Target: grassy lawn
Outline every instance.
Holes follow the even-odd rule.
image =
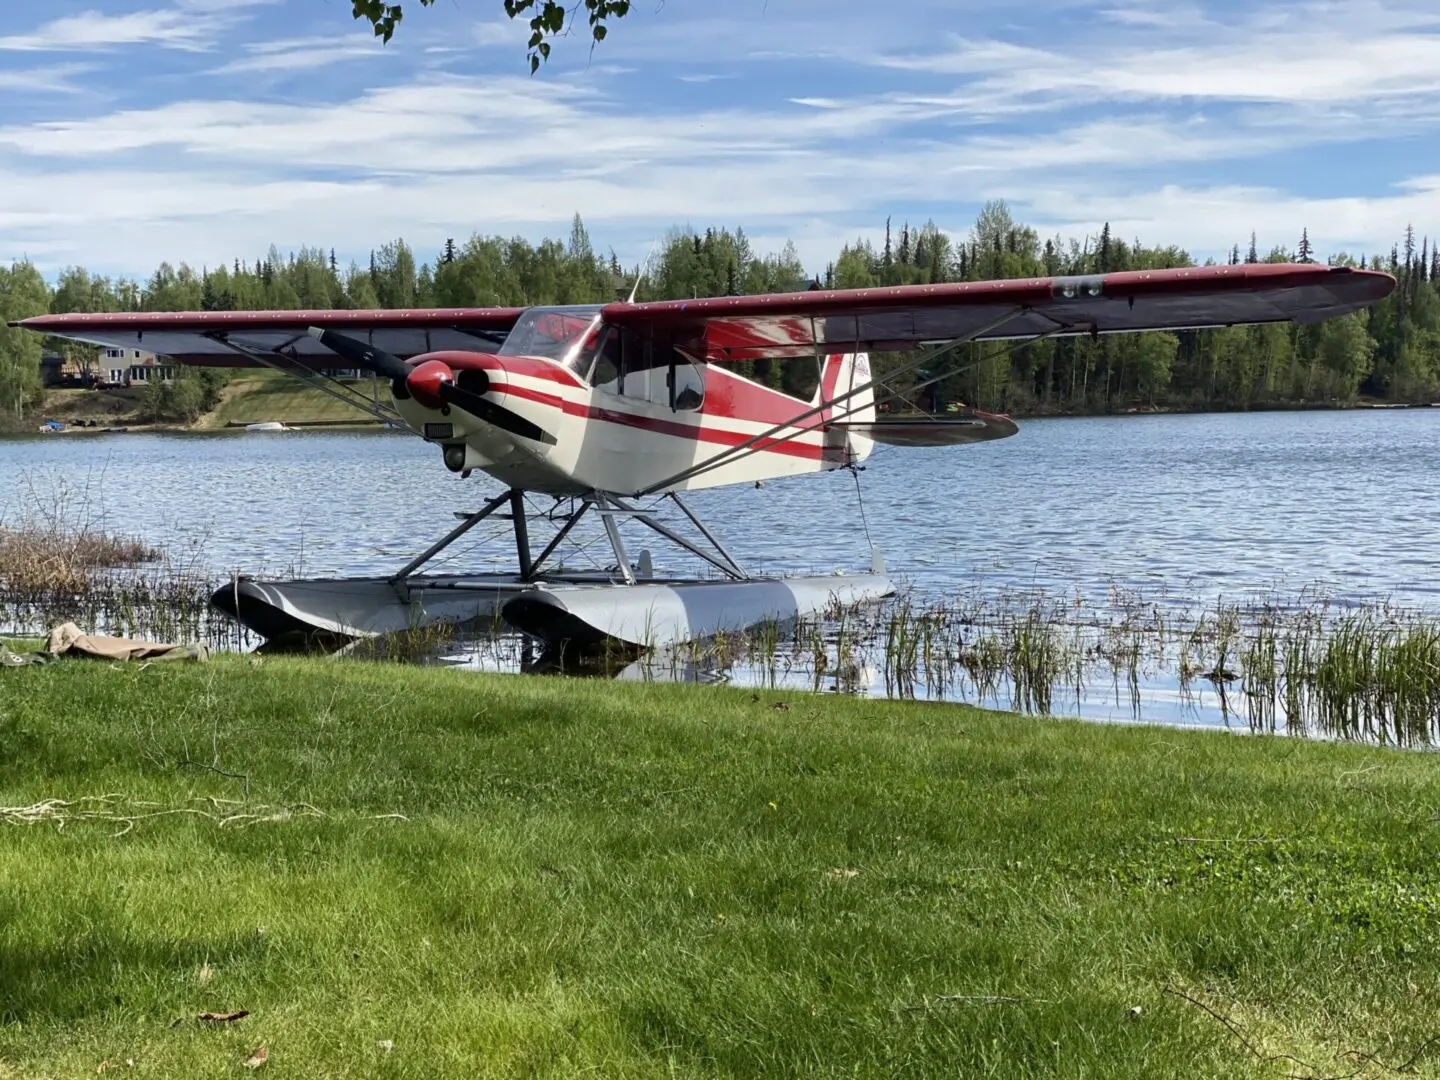
[[[286,423],[333,421],[373,422],[373,417],[320,390],[305,386],[295,378],[273,371],[245,371],[235,374],[225,389],[223,400],[216,410],[205,417],[205,427],[223,427],[229,423],[254,423],[274,420]],[[354,384],[356,391],[369,394],[369,382],[362,381]],[[388,401],[386,388],[381,386],[381,401]]]
[[[760,1076],[1230,1077],[1440,1075],[1440,940],[1436,761],[1429,755],[1163,729],[1089,726],[940,707],[732,690],[477,675],[372,664],[224,657],[205,665],[114,667],[80,661],[0,672],[0,807],[68,799],[49,822],[0,824],[0,1077],[248,1075],[240,1062],[264,1045],[268,1073],[299,1077]],[[198,1022],[199,1012],[250,1011],[235,1023]]]

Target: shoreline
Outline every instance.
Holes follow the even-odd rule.
[[[263,419],[213,422],[215,415],[212,411],[192,422],[129,422],[120,418],[105,426],[81,426],[59,421],[64,427],[53,430],[41,430],[48,421],[41,414],[25,422],[25,426],[0,428],[0,438],[26,437],[32,435],[173,434],[244,433],[248,425],[276,421],[282,423],[287,431],[384,431],[389,427],[381,421],[361,418],[312,420],[267,416]],[[1053,410],[1016,411],[1004,414],[1017,421],[1195,415],[1240,415],[1258,413],[1321,412],[1416,410],[1440,408],[1440,403],[1398,403],[1367,401],[1329,402],[1265,403],[1243,408],[1215,408],[1172,405],[1132,406],[1108,412]],[[919,414],[889,413],[892,418]]]

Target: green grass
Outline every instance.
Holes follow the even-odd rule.
[[[303,385],[294,377],[271,371],[246,371],[234,376],[226,388],[221,404],[204,418],[205,427],[223,427],[230,423],[254,423],[274,420],[286,423],[349,421],[362,424],[375,422],[372,416],[320,390]],[[369,394],[369,383],[363,380],[354,384],[358,393]],[[381,401],[388,401],[386,388],[381,386]]]
[[[234,1076],[257,1045],[269,1048],[268,1073],[297,1077],[760,1076],[1243,1077],[1389,1075],[1364,1052],[1420,1077],[1440,1074],[1440,981],[1435,758],[1427,755],[1275,739],[1035,720],[952,707],[694,688],[478,675],[372,664],[224,657],[205,665],[112,666],[79,662],[0,672],[0,806],[72,800],[66,824],[0,824],[0,1077],[92,1076],[107,1061],[124,1076]],[[207,1028],[196,1013],[248,1009],[239,1023]],[[1232,1021],[1243,1040],[1181,993]]]

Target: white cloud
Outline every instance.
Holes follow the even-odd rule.
[[[528,20],[518,19],[506,19],[494,21],[482,21],[475,24],[472,29],[472,37],[475,44],[484,48],[497,47],[514,48],[518,47],[523,48],[530,35]]]
[[[1023,46],[992,38],[954,39],[949,49],[920,56],[876,55],[872,63],[897,70],[963,77],[972,93],[1016,102],[1035,96],[1057,106],[1112,101],[1173,100],[1290,103],[1358,103],[1379,98],[1428,96],[1440,91],[1440,13],[1380,4],[1356,3],[1343,7],[1308,3],[1261,10],[1239,23],[1223,25],[1190,15],[1172,20],[1157,12],[1108,12],[1145,32],[1116,39],[1087,40],[1068,48]]]
[[[944,43],[933,27],[958,25],[951,5],[915,0],[949,21],[897,20],[855,0],[757,0],[750,23],[686,16],[663,20],[640,5],[587,65],[588,42],[571,41],[537,77],[495,74],[494,53],[481,66],[473,42],[516,50],[506,71],[523,70],[524,22],[470,22],[434,37],[417,17],[406,41],[385,48],[350,28],[348,2],[331,0],[342,35],[287,23],[289,37],[239,46],[187,63],[221,73],[298,71],[369,55],[368,90],[332,102],[246,99],[198,99],[194,80],[165,83],[161,100],[0,120],[0,258],[26,251],[47,262],[148,269],[161,259],[213,264],[269,245],[319,244],[360,253],[397,234],[423,248],[473,231],[562,235],[578,210],[601,246],[614,245],[628,265],[673,223],[744,225],[762,252],[793,238],[812,272],[888,216],[966,228],[979,201],[1000,196],[1045,233],[1096,231],[1107,219],[1120,234],[1217,253],[1258,229],[1262,244],[1294,242],[1303,226],[1320,246],[1385,249],[1407,220],[1440,220],[1437,158],[1416,158],[1440,125],[1440,21],[1416,3],[1279,4],[1224,26],[1194,7],[1111,0],[1091,4],[1095,36],[1004,37],[992,17],[972,20],[972,38]],[[1385,190],[1337,180],[1326,199],[1285,192],[1278,168],[1238,184],[1242,164],[1322,145],[1372,144],[1376,137],[1420,136]],[[867,71],[829,63],[797,68],[759,58],[780,48],[807,61],[865,48]],[[230,17],[230,0],[180,0],[166,12],[193,20]],[[664,96],[676,79],[711,89],[685,92],[706,104],[684,112]],[[899,58],[897,42],[920,33],[943,44]],[[424,58],[428,75],[412,81],[399,57]],[[804,33],[806,18],[835,9],[836,17]],[[203,48],[203,35],[169,42],[173,48]],[[320,96],[333,84],[318,78],[304,85]],[[616,62],[645,60],[636,78]]]
[[[246,162],[261,158],[299,166],[430,173],[527,167],[571,171],[673,162],[742,172],[757,159],[786,159],[819,141],[875,132],[893,123],[937,114],[933,107],[901,101],[867,103],[840,109],[757,113],[738,109],[687,114],[636,115],[583,83],[505,76],[479,79],[439,78],[372,91],[350,101],[316,105],[286,105],[237,101],[182,101],[147,110],[126,110],[92,118],[0,127],[0,147],[42,157],[81,158],[154,149]]]
[[[0,69],[0,90],[18,93],[73,94],[82,92],[82,88],[76,80],[92,69],[86,64],[68,64],[26,69]]]
[[[339,38],[312,37],[308,38],[276,40],[245,46],[246,55],[212,70],[211,74],[272,73],[311,70],[352,59],[378,56],[385,47],[372,35],[352,34]]]
[[[203,18],[199,20],[182,12],[171,11],[144,11],[118,15],[107,15],[99,11],[90,11],[52,21],[30,33],[0,37],[0,50],[31,51],[91,51],[121,45],[148,44],[187,49],[201,49],[208,43],[210,34]]]
[[[210,47],[219,33],[236,21],[241,9],[276,2],[272,0],[180,0],[168,8],[113,14],[94,9],[53,20],[27,33],[0,36],[0,51],[88,52],[108,50],[119,46],[146,45],[191,51],[202,51]]]
[[[1151,190],[1102,189],[1088,193],[1065,189],[1017,190],[1017,200],[1043,232],[1058,232],[1068,235],[1095,235],[1107,221],[1115,234],[1152,243],[1176,244],[1196,253],[1222,254],[1237,242],[1243,247],[1252,231],[1256,233],[1262,251],[1278,245],[1293,249],[1305,229],[1321,257],[1344,250],[1354,254],[1387,252],[1409,225],[1440,222],[1440,175],[1403,180],[1392,192],[1376,196],[1307,197],[1269,188],[1219,186],[1202,188],[1167,185]]]

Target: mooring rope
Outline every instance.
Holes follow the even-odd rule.
[[[852,463],[847,467],[852,474],[855,483],[857,503],[868,546],[873,554],[875,550],[868,523],[863,501],[863,493],[860,483],[859,474],[863,468]]]

